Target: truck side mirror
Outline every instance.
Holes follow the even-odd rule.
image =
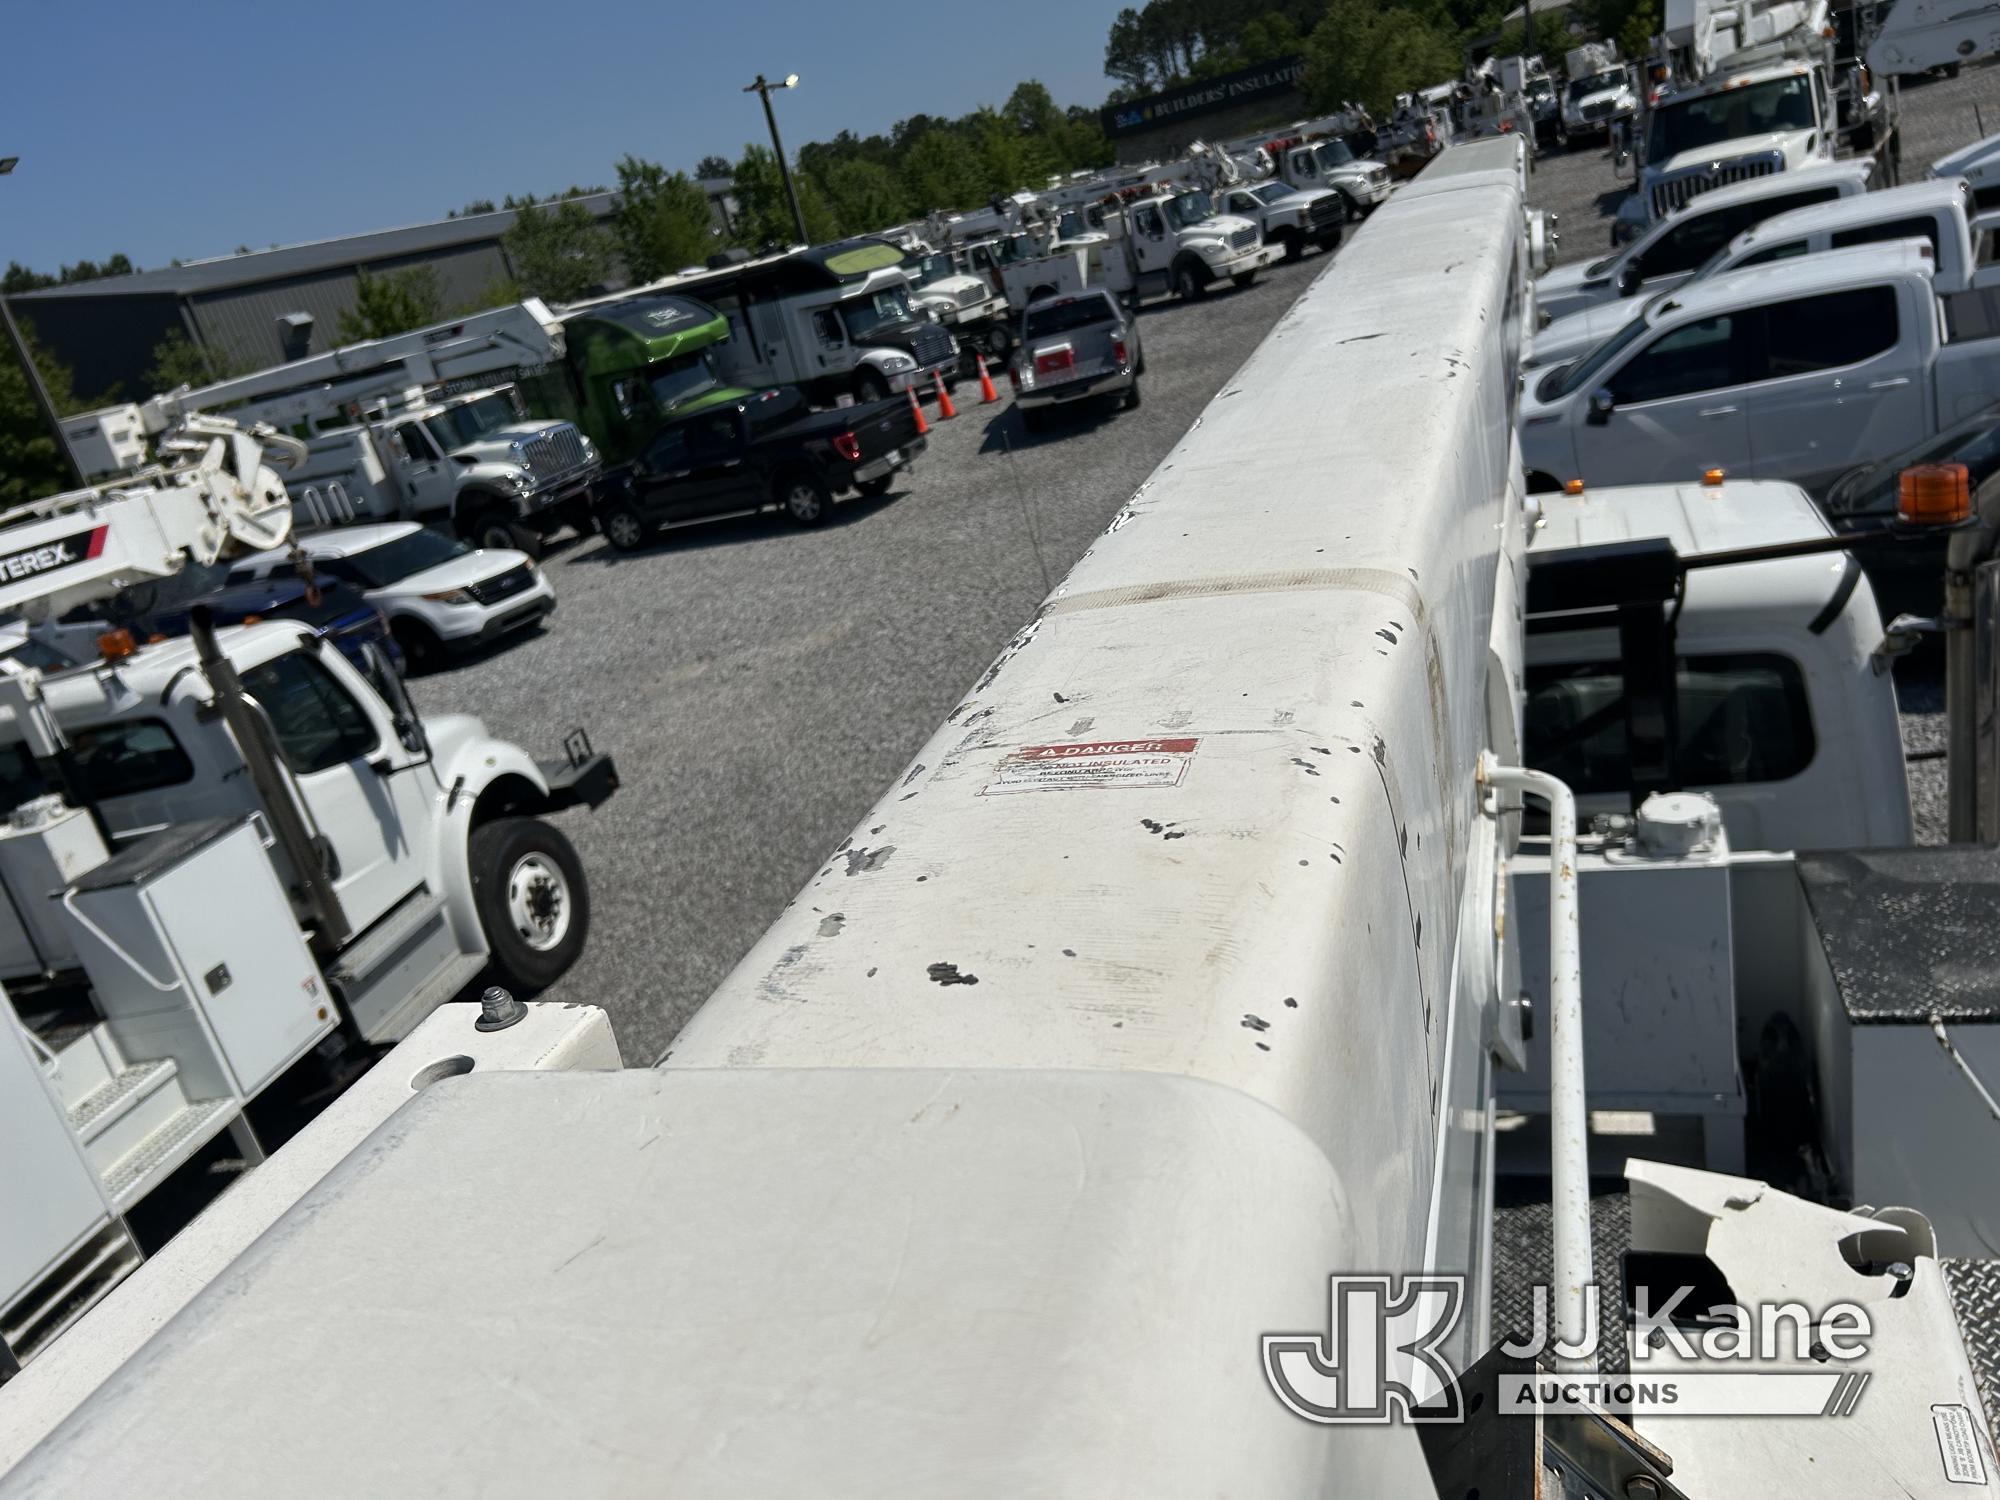
[[[1616,407],[1615,396],[1609,387],[1599,387],[1593,391],[1588,399],[1587,421],[1590,425],[1599,426],[1607,424]]]
[[[1620,266],[1616,278],[1616,289],[1621,297],[1628,297],[1634,295],[1641,285],[1642,275],[1636,260],[1629,260]]]
[[[407,750],[428,759],[431,753],[422,722],[409,697],[401,675],[376,643],[370,640],[362,645],[362,652],[367,665],[367,676],[387,705],[399,739]]]

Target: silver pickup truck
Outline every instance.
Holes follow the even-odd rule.
[[[1144,359],[1137,320],[1107,291],[1093,289],[1034,301],[1023,312],[1020,346],[1008,370],[1025,426],[1038,430],[1054,405],[1120,393],[1124,410],[1139,407]]]

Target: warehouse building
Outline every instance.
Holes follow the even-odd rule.
[[[243,369],[265,368],[337,346],[341,315],[355,307],[359,272],[382,275],[425,266],[437,276],[441,306],[448,311],[478,305],[496,283],[517,279],[502,240],[517,215],[499,210],[402,228],[187,263],[131,275],[41,289],[9,299],[18,317],[32,325],[36,339],[73,372],[75,391],[86,399],[140,400],[151,394],[146,377],[161,343],[175,331]],[[735,209],[728,180],[703,181],[718,230],[726,230]],[[610,217],[617,195],[606,192],[575,199],[601,221]]]

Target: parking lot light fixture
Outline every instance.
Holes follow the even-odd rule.
[[[794,88],[800,79],[796,73],[788,74],[779,82],[770,82],[761,73],[742,91],[758,93],[761,97],[778,165],[790,205],[799,245],[808,244],[809,240],[799,202],[780,137],[770,97],[773,90]]]

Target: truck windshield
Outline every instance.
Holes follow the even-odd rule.
[[[864,296],[843,301],[839,305],[851,339],[861,342],[884,328],[911,321],[914,317],[906,290],[899,286]]]
[[[1062,299],[1051,304],[1030,309],[1025,318],[1024,339],[1033,340],[1112,320],[1116,311],[1102,295],[1093,295]]]
[[[1537,393],[1539,399],[1546,401],[1569,395],[1595,381],[1607,365],[1648,330],[1644,315],[1634,319],[1594,349],[1580,361],[1566,370],[1560,367]]]
[[[1315,156],[1322,170],[1330,170],[1355,163],[1357,159],[1345,141],[1330,141],[1316,147]]]
[[[1664,100],[1651,114],[1646,140],[1646,159],[1656,164],[1681,154],[1768,132],[1815,129],[1816,123],[1810,78],[1801,75],[1771,80],[1685,101]]]
[[[1191,227],[1214,216],[1213,206],[1207,192],[1192,191],[1177,195],[1165,203],[1165,212],[1170,223],[1177,229]]]
[[[1568,86],[1568,96],[1571,101],[1577,101],[1591,94],[1615,89],[1624,82],[1625,76],[1622,69],[1610,69],[1571,80]]]
[[[426,528],[420,528],[346,557],[345,566],[365,588],[382,588],[467,554],[471,550],[463,544]]]
[[[704,349],[649,365],[645,373],[646,388],[659,411],[666,414],[688,400],[718,387],[721,383],[711,360],[711,351]]]
[[[1290,194],[1293,190],[1283,183],[1268,182],[1249,189],[1250,194],[1266,205],[1273,204]]]
[[[491,433],[519,419],[508,394],[496,391],[450,407],[430,418],[427,425],[443,452],[448,452],[475,442]]]
[[[904,269],[916,286],[927,286],[957,273],[950,256],[942,254],[929,254],[906,263]]]

